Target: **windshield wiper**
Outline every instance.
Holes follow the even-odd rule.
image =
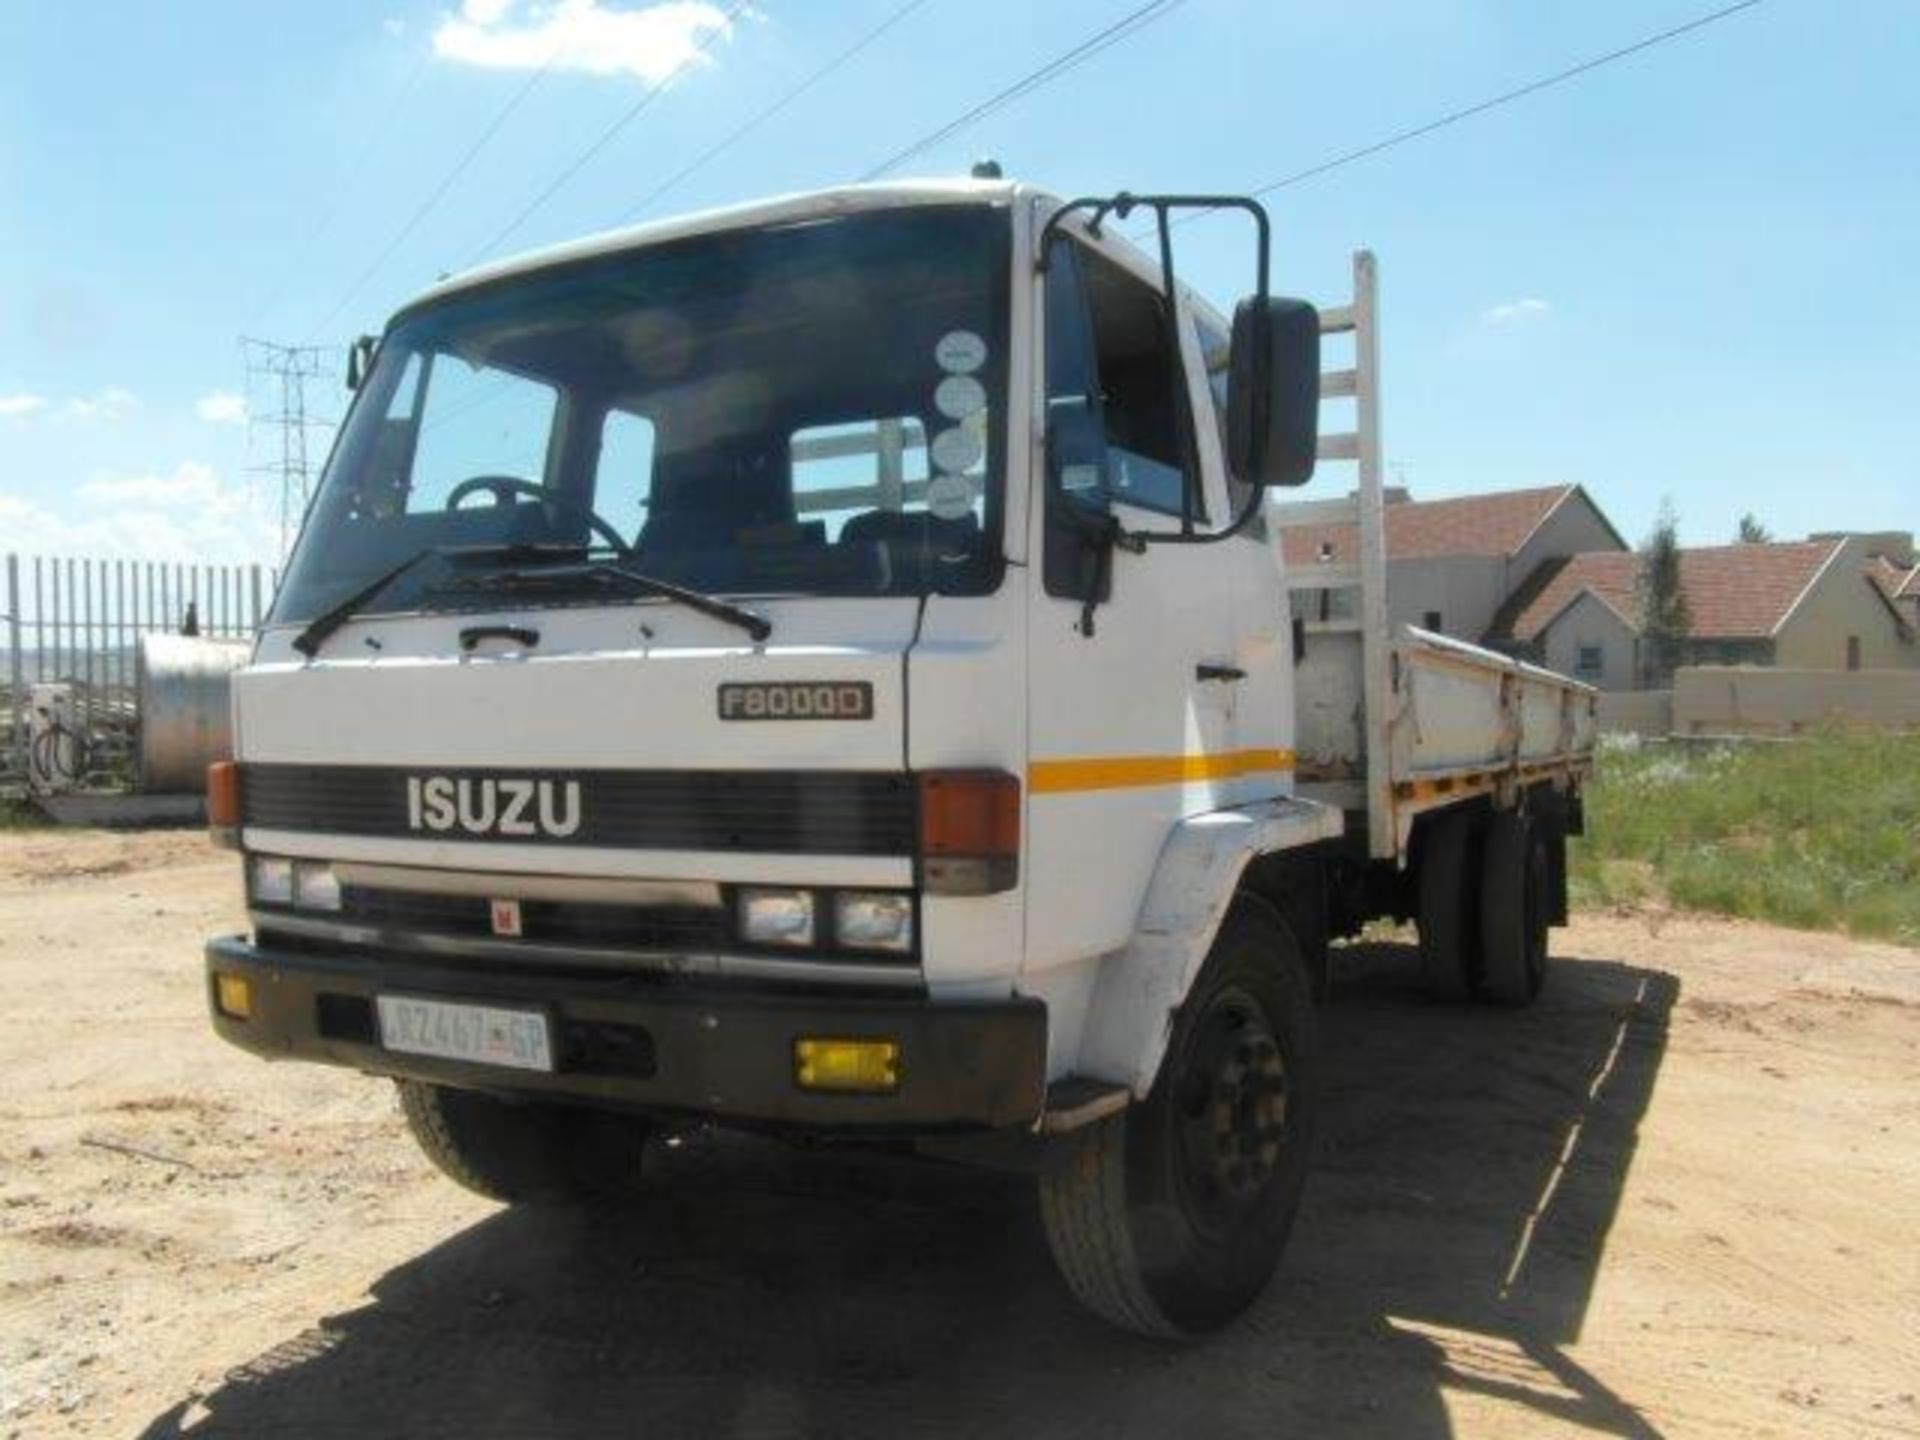
[[[523,544],[503,544],[487,546],[432,546],[419,551],[387,570],[331,608],[312,619],[291,643],[294,649],[309,658],[314,657],[328,638],[369,605],[397,581],[430,558],[452,559],[467,558],[532,559],[551,554],[576,555],[582,553],[579,546],[554,547]]]
[[[772,632],[772,625],[765,617],[749,609],[608,560],[525,569],[508,569],[477,576],[471,582],[472,588],[522,591],[558,588],[579,580],[601,585],[619,584],[643,594],[674,600],[704,614],[744,629],[755,641],[764,641]]]

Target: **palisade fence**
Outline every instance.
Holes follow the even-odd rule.
[[[60,682],[72,687],[71,734],[59,738],[62,764],[93,786],[124,787],[131,783],[138,746],[139,706],[138,666],[141,637],[155,632],[241,639],[251,637],[271,600],[277,574],[263,565],[214,565],[115,559],[16,555],[5,555],[1,644],[5,644],[4,706],[0,708],[0,791],[23,789],[30,771],[30,698],[34,684]]]

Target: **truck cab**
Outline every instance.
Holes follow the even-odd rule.
[[[1050,1235],[1072,1288],[1109,1319],[1158,1334],[1207,1329],[1247,1304],[1273,1268],[1304,1177],[1315,1097],[1310,1008],[1343,892],[1332,868],[1360,818],[1295,790],[1294,681],[1302,647],[1259,492],[1312,471],[1319,327],[1310,307],[1259,290],[1230,321],[1120,232],[1152,205],[1060,201],[1018,183],[973,181],[827,190],[602,236],[455,277],[406,306],[355,359],[356,394],[249,664],[234,677],[234,759],[211,778],[212,817],[243,853],[250,931],[209,943],[209,997],[218,1033],[261,1056],[322,1061],[394,1078],[421,1145],[458,1180],[508,1200],[627,1184],[647,1133],[689,1121],[928,1145],[1007,1135],[1032,1141]]]

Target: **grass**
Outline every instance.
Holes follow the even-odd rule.
[[[23,798],[15,798],[0,793],[0,831],[35,828],[41,828],[49,824],[45,816]]]
[[[1659,898],[1680,907],[1920,945],[1920,735],[1832,731],[1795,741],[1721,746],[1639,745],[1617,738],[1604,745],[1587,796],[1587,836],[1569,850],[1572,897],[1575,905],[1616,905]]]

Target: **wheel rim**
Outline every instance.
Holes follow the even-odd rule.
[[[1201,1017],[1183,1065],[1176,1093],[1180,1146],[1179,1183],[1190,1217],[1205,1234],[1216,1235],[1231,1230],[1257,1209],[1275,1178],[1287,1142],[1288,1080],[1284,1057],[1263,1008],[1253,996],[1236,988],[1215,994]]]

